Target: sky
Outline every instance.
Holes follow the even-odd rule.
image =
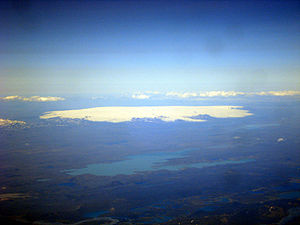
[[[300,1],[111,1],[0,1],[0,95],[120,95],[128,93],[140,93],[148,91],[168,92],[227,91],[244,91],[249,92],[291,90],[300,91]]]

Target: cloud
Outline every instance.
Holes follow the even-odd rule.
[[[53,111],[45,113],[45,114],[39,117],[42,119],[47,119],[59,117],[61,118],[78,119],[83,119],[91,121],[110,122],[116,123],[121,122],[126,122],[131,121],[135,119],[159,119],[163,121],[170,122],[180,120],[195,122],[202,122],[206,120],[201,119],[196,116],[203,115],[208,115],[212,117],[220,118],[243,117],[253,115],[246,110],[242,109],[244,107],[238,106],[157,106],[153,107],[147,106],[145,107],[100,107],[83,109],[75,110]]]
[[[197,97],[198,95],[197,93],[193,92],[187,92],[183,93],[175,92],[167,92],[166,95],[167,96],[183,98]]]
[[[262,96],[291,96],[300,95],[300,91],[272,91],[252,92],[247,92],[227,91],[209,91],[207,92],[198,92],[200,93],[194,92],[182,92],[184,93],[176,92],[168,92],[164,95],[168,97],[185,98],[205,97],[226,97],[245,96],[251,96],[255,95]]]
[[[241,92],[229,91],[209,91],[211,92],[200,93],[199,96],[202,97],[217,97],[219,96],[224,97],[228,97],[241,95],[245,95],[245,92]]]
[[[8,96],[4,97],[0,97],[0,100],[17,100],[21,101],[38,102],[43,102],[56,101],[60,101],[65,100],[64,98],[60,97],[55,97],[47,96],[49,97],[33,96],[29,97],[19,96]]]
[[[7,96],[5,97],[0,97],[0,99],[5,100],[17,100],[21,97],[17,96]]]
[[[144,93],[149,94],[157,95],[161,93],[158,91],[147,91]]]
[[[148,99],[151,97],[149,95],[141,94],[134,94],[133,93],[132,98],[137,99]]]
[[[281,142],[285,141],[285,139],[281,137],[282,138],[278,138],[277,141],[277,142]]]
[[[56,101],[60,101],[65,100],[64,98],[60,97],[45,97],[37,96],[33,96],[28,98],[24,97],[21,99],[24,101],[30,101],[41,102]]]
[[[15,120],[3,119],[0,118],[0,126],[4,126],[19,125],[25,125],[26,123],[27,122]]]
[[[104,99],[106,98],[103,96],[95,96],[90,98],[93,100]]]
[[[300,95],[300,91],[293,91],[289,90],[291,91],[272,91],[264,92],[260,92],[252,93],[255,95],[264,95],[279,96],[289,96]]]
[[[202,92],[198,93],[194,92],[186,92],[182,93],[176,92],[167,92],[166,95],[167,96],[182,98],[200,97],[228,97],[240,95],[245,95],[245,93],[244,92],[226,91],[211,91],[207,92]]]

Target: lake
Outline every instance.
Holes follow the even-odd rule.
[[[169,170],[171,171],[184,169],[189,168],[201,168],[205,167],[221,165],[230,164],[238,164],[242,163],[253,162],[253,159],[230,160],[207,162],[202,162],[187,164],[182,164],[170,165],[166,164],[168,159],[173,159],[182,157],[186,154],[193,150],[183,150],[185,151],[173,152],[161,152],[157,153],[136,155],[129,158],[125,160],[111,163],[105,163],[89,164],[84,168],[64,170],[62,171],[70,175],[77,176],[75,175],[89,174],[101,176],[114,176],[120,174],[127,175],[131,175],[135,173],[147,171],[162,170]]]

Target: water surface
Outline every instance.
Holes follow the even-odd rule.
[[[168,159],[173,159],[182,157],[186,154],[192,150],[185,150],[187,151],[173,152],[162,152],[150,154],[145,154],[133,156],[125,160],[111,163],[107,163],[89,164],[86,168],[64,170],[67,174],[75,176],[85,174],[89,174],[101,176],[114,176],[120,174],[127,175],[131,175],[135,173],[146,171],[162,170],[166,169],[171,171],[184,169],[187,168],[201,168],[211,166],[230,164],[237,164],[251,162],[255,160],[251,159],[243,159],[234,161],[232,160],[217,161],[207,162],[203,162],[187,164],[183,164],[169,165],[166,163]]]
[[[84,214],[84,217],[89,218],[95,218],[103,215],[109,213],[109,211],[106,211],[105,210],[101,211],[91,212]]]

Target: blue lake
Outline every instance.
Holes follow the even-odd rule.
[[[171,170],[171,171],[184,169],[187,168],[200,168],[219,165],[232,164],[238,164],[242,163],[253,162],[253,159],[244,159],[235,161],[231,160],[220,161],[208,162],[203,162],[187,164],[183,164],[169,165],[165,164],[168,159],[172,159],[184,157],[184,155],[192,150],[184,150],[186,151],[174,152],[162,152],[150,154],[145,154],[133,156],[125,160],[111,163],[107,163],[89,164],[86,168],[64,170],[62,171],[70,175],[77,176],[75,175],[89,174],[101,176],[114,176],[120,174],[126,175],[130,175],[138,172],[160,170]]]
[[[84,214],[84,217],[89,218],[95,218],[103,215],[109,213],[109,211],[107,211],[103,210],[105,211],[100,211],[92,212]]]
[[[201,207],[200,210],[207,212],[212,212],[216,210],[218,208],[215,206],[203,206],[205,207]]]

